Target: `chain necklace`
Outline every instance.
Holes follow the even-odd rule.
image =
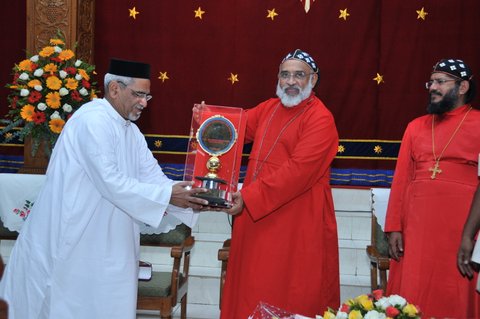
[[[280,101],[276,106],[274,110],[270,116],[264,131],[260,145],[258,154],[258,158],[256,161],[256,165],[255,170],[253,176],[253,181],[255,181],[257,176],[266,160],[267,160],[280,138],[283,133],[290,124],[309,108],[311,107],[310,103],[312,102],[313,98],[311,98],[307,101],[307,105],[301,110],[296,113],[283,127],[278,134],[274,142],[270,148],[266,155],[263,159],[259,164],[260,155],[266,135],[275,114],[281,105]]]
[[[466,112],[459,124],[457,126],[450,138],[446,144],[438,157],[436,156],[435,147],[435,138],[434,129],[435,119],[435,115],[433,115],[432,120],[432,148],[433,158],[435,163],[433,167],[429,168],[429,172],[430,170],[432,172],[431,179],[435,179],[437,174],[443,173],[439,166],[439,163],[444,154],[445,151],[450,144],[462,125],[470,111],[473,110],[471,106]]]

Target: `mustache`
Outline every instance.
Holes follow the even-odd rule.
[[[430,96],[434,95],[441,96],[443,95],[438,91],[434,90],[430,92]]]

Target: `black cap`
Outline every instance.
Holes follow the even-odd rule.
[[[461,60],[457,59],[442,59],[434,65],[432,72],[433,73],[437,72],[444,73],[448,74],[459,79],[467,81],[471,80],[473,76],[471,69]]]
[[[121,76],[136,78],[150,79],[150,65],[145,63],[140,62],[123,60],[112,58],[110,61],[110,65],[108,71],[108,73]]]

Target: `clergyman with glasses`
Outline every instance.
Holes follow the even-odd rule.
[[[419,306],[424,318],[479,318],[480,295],[475,292],[475,281],[461,275],[457,268],[457,250],[459,246],[463,229],[478,182],[478,161],[480,150],[480,112],[471,105],[475,95],[475,85],[472,71],[466,63],[458,59],[443,59],[434,65],[430,78],[426,85],[429,95],[428,114],[415,119],[408,124],[402,140],[393,180],[387,212],[385,230],[389,236],[389,251],[391,259],[387,290],[387,294],[399,294],[410,302]]]
[[[278,97],[270,99],[247,111],[246,142],[254,141],[248,164],[247,172],[242,189],[233,195],[234,205],[228,212],[234,216],[232,236],[227,275],[222,297],[221,319],[243,319],[252,314],[257,304],[263,301],[289,311],[311,317],[323,312],[329,307],[337,309],[340,301],[339,266],[337,228],[330,185],[330,165],[338,150],[338,135],[332,114],[312,90],[319,80],[319,69],[313,58],[307,52],[297,49],[286,56],[280,64],[276,92]]]
[[[190,195],[206,189],[190,189],[191,182],[175,183],[166,177],[147,146],[145,138],[133,121],[138,119],[150,99],[150,65],[140,62],[111,59],[109,70],[104,79],[105,98],[92,100],[75,112],[64,128],[54,148],[46,174],[46,181],[18,237],[0,284],[0,297],[8,302],[10,319],[43,318],[83,318],[96,319],[115,318],[136,319],[136,302],[138,278],[140,224],[147,224],[161,231],[163,226],[162,220],[168,217],[170,223],[184,223],[191,226],[196,222],[198,214],[192,210],[200,208],[208,202]]]

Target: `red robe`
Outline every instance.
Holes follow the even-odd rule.
[[[472,109],[467,116],[441,158],[439,167],[442,171],[432,180],[430,169],[434,164],[432,145],[432,114],[415,119],[408,125],[403,138],[393,181],[387,213],[385,230],[389,232],[398,231],[403,233],[404,247],[404,255],[399,262],[391,261],[387,291],[388,294],[398,294],[404,297],[410,302],[418,305],[426,318],[478,318],[477,308],[480,303],[479,295],[475,290],[476,280],[469,280],[462,277],[456,266],[457,254],[461,239],[461,235],[478,182],[477,169],[480,150],[480,111]],[[462,106],[446,114],[444,119],[435,116],[435,153],[438,158],[470,106]]]
[[[222,298],[221,319],[247,319],[259,302],[263,301],[289,311],[312,317],[325,311],[329,305],[336,309],[339,304],[339,273],[337,228],[330,185],[329,167],[337,152],[338,136],[333,117],[321,101],[313,95],[293,108],[285,108],[277,98],[268,100],[247,112],[246,142],[255,140],[249,160],[246,178],[241,192],[245,205],[244,211],[235,218],[226,281]]]

